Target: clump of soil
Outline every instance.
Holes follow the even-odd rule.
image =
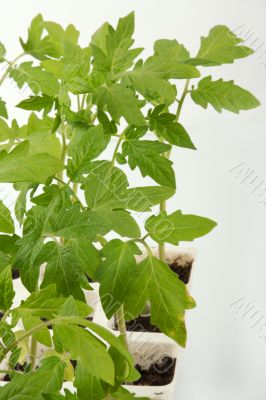
[[[18,269],[12,269],[12,279],[15,280],[19,278],[20,277],[20,273]]]
[[[141,375],[141,377],[138,381],[131,383],[127,383],[128,385],[147,386],[164,386],[170,384],[173,380],[176,363],[176,359],[169,357],[165,357],[159,361],[152,364],[148,369],[144,369],[139,365],[135,366],[138,371]]]
[[[187,254],[179,254],[169,265],[170,269],[175,273],[177,274],[179,278],[183,283],[188,284],[190,279],[193,261],[193,259],[191,255]]]
[[[26,369],[28,365],[26,364],[28,363],[26,363],[22,365],[18,363],[17,363],[14,369],[14,373],[15,371],[20,372],[24,372]],[[2,381],[6,382],[10,382],[11,380],[10,374],[6,374],[2,379]]]
[[[129,321],[126,322],[126,325],[127,331],[136,332],[150,332],[159,333],[161,332],[157,326],[152,325],[150,319],[150,315],[146,315],[148,316],[140,316],[133,320]],[[117,321],[115,321],[115,325],[114,326],[115,330],[119,330],[118,329]]]

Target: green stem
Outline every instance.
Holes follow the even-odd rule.
[[[82,99],[80,107],[81,107],[81,111],[83,109],[85,104],[86,98],[86,94],[84,94]]]
[[[121,142],[124,140],[124,133],[123,131],[121,135],[120,135],[114,151],[111,163],[112,167],[114,167],[115,162],[117,153],[118,153]]]
[[[1,374],[10,374],[14,372],[13,370],[7,370],[3,369],[3,371],[1,368],[0,373]]]
[[[38,345],[36,340],[33,336],[31,339],[30,360],[31,358],[31,370],[34,370],[36,362],[37,351],[37,347]]]
[[[103,236],[99,235],[97,235],[96,238],[99,243],[100,243],[103,248],[108,242]]]
[[[5,322],[9,315],[11,311],[9,308],[4,314],[2,318],[2,322]]]
[[[178,122],[179,120],[183,104],[187,94],[189,92],[188,88],[189,88],[190,79],[187,79],[185,85],[180,99],[178,102],[178,106],[176,114],[176,121]],[[165,262],[165,243],[160,243],[158,247],[159,253],[159,257],[161,261]],[[162,201],[160,204],[160,213],[165,211],[166,209],[166,201]],[[171,154],[171,151],[168,151],[165,155],[166,158],[169,159]]]
[[[12,70],[14,66],[21,57],[25,55],[25,53],[23,53],[19,55],[12,61],[7,63],[9,64],[9,65],[4,74],[0,80],[0,87],[4,81]]]
[[[126,324],[124,312],[124,309],[123,304],[119,309],[116,314],[116,318],[119,331],[123,339],[125,347],[128,349],[127,337],[126,328]]]
[[[182,95],[178,103],[178,106],[176,114],[176,120],[178,123],[180,116],[180,115],[185,98],[188,92],[189,82],[190,84],[190,79],[187,79],[185,85]]]
[[[0,363],[1,363],[7,354],[18,346],[20,342],[22,342],[29,337],[30,337],[36,332],[37,332],[45,327],[52,325],[55,325],[63,322],[67,322],[67,323],[71,320],[71,316],[67,317],[61,316],[63,317],[57,317],[48,321],[40,323],[27,331],[18,338],[11,343],[5,348],[1,351],[0,359]],[[74,322],[76,319],[76,317],[73,317]]]

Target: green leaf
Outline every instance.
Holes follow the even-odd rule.
[[[32,66],[32,62],[24,62],[18,68],[11,70],[10,77],[14,79],[20,89],[22,89],[25,84],[28,84],[32,91],[36,95],[40,93],[45,94],[49,96],[54,96],[58,95],[59,89],[59,84],[56,78],[52,74],[45,71],[39,66]]]
[[[74,253],[78,260],[78,265],[82,265],[82,270],[93,280],[97,279],[96,278],[96,273],[101,263],[101,259],[99,251],[91,242],[86,239],[82,238],[76,239],[70,239],[69,243],[72,248]]]
[[[100,282],[100,293],[102,305],[106,314],[107,318],[110,318],[119,308],[125,300],[127,293],[127,283],[131,272],[136,266],[135,254],[141,254],[134,242],[124,242],[118,239],[114,239],[107,244],[103,249],[102,254],[105,259],[98,273],[98,278]]]
[[[16,107],[26,110],[40,111],[44,110],[44,113],[48,113],[52,110],[54,103],[54,99],[51,97],[44,94],[43,96],[31,96],[27,99],[20,102]]]
[[[160,138],[162,138],[171,144],[181,147],[193,149],[196,149],[184,127],[178,122],[176,122],[176,115],[169,113],[160,113],[157,106],[150,114],[149,112],[150,129],[156,132],[157,136]]]
[[[43,326],[43,328],[36,331],[32,333],[33,338],[43,345],[48,347],[52,347],[51,335],[50,334],[49,329],[45,326]],[[23,317],[23,324],[26,331],[40,325],[41,322],[40,319],[29,314],[28,314],[24,316]]]
[[[169,79],[187,79],[196,78],[200,76],[199,72],[194,66],[180,62],[180,45],[177,45],[168,47],[165,50],[150,57],[145,61],[142,67],[142,71],[148,71],[155,74],[158,78]]]
[[[82,131],[78,134],[82,137],[76,144],[71,153],[71,158],[68,162],[67,172],[69,177],[73,180],[79,177],[84,173],[88,173],[91,161],[99,156],[106,147],[109,141],[109,137],[103,133],[103,129],[101,125],[99,125],[88,129],[82,128],[76,128]]]
[[[4,204],[0,199],[0,231],[6,233],[13,234],[15,230],[14,223],[12,219],[10,211]]]
[[[47,263],[43,280],[41,287],[43,288],[55,282],[57,288],[57,292],[66,297],[71,295],[80,300],[84,301],[84,294],[80,286],[86,285],[87,279],[81,265],[78,264],[78,260],[72,246],[68,244],[64,245],[60,245],[54,242],[48,242],[44,247],[41,254],[42,259]]]
[[[123,155],[128,157],[128,162],[131,169],[134,170],[138,166],[140,170],[143,177],[149,176],[158,183],[165,186],[175,189],[175,179],[174,172],[172,166],[172,162],[160,154],[164,153],[171,149],[169,145],[165,144],[155,141],[139,140],[133,139],[123,143]]]
[[[20,42],[25,52],[40,60],[44,60],[48,57],[59,58],[64,55],[66,51],[65,47],[70,43],[74,45],[78,45],[77,44],[79,33],[73,25],[69,25],[65,30],[58,24],[51,22],[45,22],[39,13],[33,20],[29,29],[28,38],[26,43],[20,38]],[[44,28],[49,34],[43,37]]]
[[[209,233],[217,224],[213,221],[207,218],[189,214],[184,214],[179,210],[169,215],[166,214],[166,212],[162,212],[157,216],[151,216],[146,222],[145,226],[147,230],[151,236],[154,240],[160,243],[167,242],[176,245],[178,245],[180,241],[192,241],[196,238],[203,236]]]
[[[161,331],[184,347],[186,342],[186,329],[184,321],[184,311],[194,307],[195,303],[188,293],[185,284],[179,280],[178,276],[169,269],[168,265],[154,257],[150,254],[147,258],[137,265],[129,280],[126,300],[124,306],[126,319],[131,320],[137,317],[143,310],[148,300],[151,302],[151,323],[159,327]]]
[[[6,102],[4,101],[0,98],[0,117],[2,117],[8,119],[8,115],[6,106]]]
[[[139,108],[138,101],[133,92],[129,89],[120,84],[116,84],[106,88],[102,87],[96,91],[94,100],[100,109],[103,109],[105,105],[113,120],[118,124],[122,115],[128,123],[138,126],[145,125],[146,123],[144,118]]]
[[[78,399],[81,400],[87,400],[88,398],[91,400],[102,400],[105,396],[105,391],[103,383],[100,379],[90,374],[90,368],[88,368],[86,364],[78,362],[75,372],[75,376],[74,385],[77,389]]]
[[[17,220],[21,226],[23,223],[23,222],[26,211],[27,194],[29,190],[31,187],[31,185],[28,185],[24,188],[26,189],[21,190],[17,198],[15,205],[15,213]]]
[[[195,307],[195,303],[188,293],[185,284],[179,280],[176,274],[171,271],[167,265],[153,256],[150,256],[141,263],[141,268],[148,268],[151,275],[151,278],[149,284],[149,288],[151,307],[151,323],[159,327],[161,331],[184,347],[186,342],[186,331],[183,313],[185,309],[190,309]]]
[[[9,183],[20,182],[45,183],[48,177],[52,176],[59,172],[63,169],[63,163],[58,159],[46,153],[44,153],[29,155],[30,145],[29,147],[29,142],[25,141],[25,142],[16,146],[10,153],[2,152],[0,154],[0,182],[5,182]]]
[[[95,210],[122,208],[138,211],[150,211],[152,206],[158,204],[161,200],[166,200],[172,196],[175,192],[172,188],[155,186],[145,187],[128,188],[128,183],[127,178],[123,171],[117,168],[112,166],[110,162],[104,161],[98,161],[92,165],[89,176],[86,179],[84,185],[86,202],[90,209]]]
[[[248,91],[234,84],[234,81],[224,81],[221,79],[213,82],[211,76],[208,76],[200,81],[197,88],[192,90],[191,95],[194,102],[199,105],[206,109],[209,103],[211,104],[217,112],[222,112],[222,109],[224,109],[238,114],[240,110],[247,110],[252,109],[258,107],[260,103],[255,96]]]
[[[124,17],[119,19],[116,29],[115,29],[108,23],[103,24],[95,33],[92,37],[91,44],[95,60],[94,64],[97,70],[105,69],[109,71],[114,75],[131,67],[134,60],[142,51],[142,49],[131,49],[134,42],[132,38],[134,31],[134,12],[132,12]]]
[[[197,55],[196,58],[199,59],[198,64],[202,66],[201,59],[204,61],[202,65],[220,65],[226,63],[232,63],[236,59],[243,58],[249,56],[255,52],[249,47],[238,45],[243,42],[243,39],[237,37],[228,27],[221,25],[217,25],[211,29],[208,36],[201,38],[201,46]],[[206,64],[206,60],[210,62]]]
[[[104,233],[105,234],[112,230],[119,234],[119,235],[123,237],[136,238],[140,238],[141,234],[140,229],[137,223],[134,218],[130,214],[130,213],[125,210],[113,210],[103,209],[95,212],[96,219],[102,218],[106,223],[108,227]]]
[[[4,270],[0,272],[0,310],[6,312],[12,305],[15,294],[13,287],[12,275],[10,266],[9,266],[4,269]]]
[[[57,291],[55,283],[41,289],[37,292],[33,292],[26,300],[22,302],[20,306],[15,312],[17,312],[19,317],[23,318],[29,316],[50,319],[54,318],[54,316],[58,314],[66,302],[67,299],[62,297],[56,297]],[[92,309],[87,304],[74,300],[75,304],[77,312],[76,312],[79,317],[85,317],[91,313]]]
[[[173,53],[176,61],[181,62],[182,62],[189,59],[190,55],[187,49],[182,44],[178,43],[175,39],[171,40],[167,39],[160,39],[155,42],[154,47],[154,52],[158,54],[159,55],[164,54],[162,53],[167,54],[168,51]]]
[[[79,204],[76,204],[67,210],[63,208],[57,212],[52,213],[50,217],[49,222],[46,227],[46,233],[51,234],[55,236],[61,236],[67,239],[76,238],[80,237],[83,238],[88,238],[93,240],[97,234],[103,234],[110,231],[110,226],[108,221],[105,221],[104,217],[97,213],[93,211],[85,211],[81,212]]]
[[[5,57],[6,51],[5,47],[1,41],[0,44],[0,63],[5,61]]]
[[[50,387],[50,382],[54,380],[55,376],[55,370],[56,372],[61,364],[62,366],[62,361],[55,357],[50,359],[49,363],[46,363],[40,368],[35,372],[27,374],[19,374],[15,375],[11,382],[6,385],[0,389],[0,400],[16,400],[20,399],[27,400],[43,400],[42,393],[45,393],[46,389]],[[56,386],[62,385],[62,381],[58,380]],[[51,387],[56,387],[53,383]]]
[[[150,71],[149,69],[145,69],[142,65],[127,73],[127,77],[128,76],[135,90],[141,94],[145,99],[151,102],[157,102],[164,103],[170,105],[175,101],[176,95],[176,90],[174,86],[170,84],[167,80],[160,77],[157,72]]]
[[[123,195],[124,203],[125,208],[136,211],[142,212],[146,212],[151,211],[151,207],[156,205],[163,201],[167,200],[174,195],[175,191],[174,189],[164,186],[147,186],[143,187],[137,187],[128,189]]]
[[[86,366],[86,368],[91,375],[95,376],[112,385],[114,382],[114,366],[111,358],[108,353],[105,345],[91,333],[77,326],[70,325],[65,323],[61,323],[54,326],[54,339],[56,347],[58,340],[64,351],[69,351],[71,359],[78,360],[78,362]]]

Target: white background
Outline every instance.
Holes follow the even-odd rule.
[[[147,48],[147,54],[151,53],[154,40],[161,38],[176,38],[188,47],[194,56],[199,44],[200,35],[206,36],[210,28],[217,24],[225,24],[247,39],[247,44],[257,50],[252,57],[219,68],[202,70],[204,76],[212,72],[217,78],[233,79],[242,86],[250,90],[260,99],[262,106],[258,109],[236,115],[225,112],[221,115],[210,109],[205,111],[188,100],[181,118],[198,149],[196,152],[180,149],[173,153],[178,189],[175,198],[170,201],[169,206],[172,210],[180,207],[185,212],[207,216],[216,220],[220,224],[211,234],[197,241],[198,255],[192,290],[199,306],[189,313],[188,326],[189,337],[188,346],[179,361],[179,375],[175,399],[182,400],[265,400],[266,392],[265,378],[266,372],[266,345],[260,337],[266,330],[259,332],[257,328],[266,322],[266,267],[265,263],[266,241],[266,206],[260,205],[259,191],[251,193],[255,186],[249,180],[241,184],[245,171],[237,177],[238,167],[231,174],[229,170],[243,162],[246,170],[254,171],[253,177],[257,183],[266,179],[265,155],[266,151],[265,111],[266,91],[266,29],[265,18],[266,0],[171,0],[158,1],[154,0],[85,0],[65,1],[59,0],[10,0],[1,5],[0,26],[0,39],[8,47],[10,59],[20,52],[18,36],[26,37],[26,29],[31,19],[40,11],[46,19],[55,20],[62,24],[74,23],[81,32],[81,40],[84,45],[88,42],[90,35],[106,20],[116,24],[117,18],[132,10],[136,11],[136,45]],[[237,307],[229,305],[242,298],[250,304],[257,315],[262,317],[260,324],[252,328],[252,324],[256,322],[256,316],[249,321],[242,311],[237,312]],[[1,97],[6,98],[14,105],[17,97],[16,90],[7,84],[1,91]],[[141,184],[140,176],[134,173],[134,185]],[[19,114],[14,110],[14,118]],[[262,182],[261,189],[266,187]]]

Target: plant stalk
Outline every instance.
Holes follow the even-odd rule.
[[[31,348],[30,353],[31,365],[31,369],[34,370],[36,362],[37,352],[37,347],[38,345],[36,340],[33,336],[31,339]]]
[[[125,347],[128,349],[127,335],[126,330],[126,323],[124,313],[124,309],[123,304],[119,309],[116,314],[116,318],[119,331],[123,339]]]
[[[184,101],[188,92],[189,85],[190,81],[190,79],[187,79],[186,81],[182,95],[179,101],[178,102],[178,106],[176,114],[176,122],[178,122],[180,117],[181,112]],[[159,259],[164,262],[165,262],[165,243],[163,242],[164,243],[160,243],[158,247],[159,255]],[[166,201],[162,201],[160,204],[160,213],[166,210]],[[171,154],[171,151],[168,151],[165,155],[166,158],[169,159]]]
[[[20,58],[24,56],[25,54],[26,53],[22,53],[16,57],[12,62],[8,62],[9,64],[9,65],[5,72],[0,80],[0,86],[2,85],[4,81],[7,77],[8,75],[12,70],[14,66]]]

